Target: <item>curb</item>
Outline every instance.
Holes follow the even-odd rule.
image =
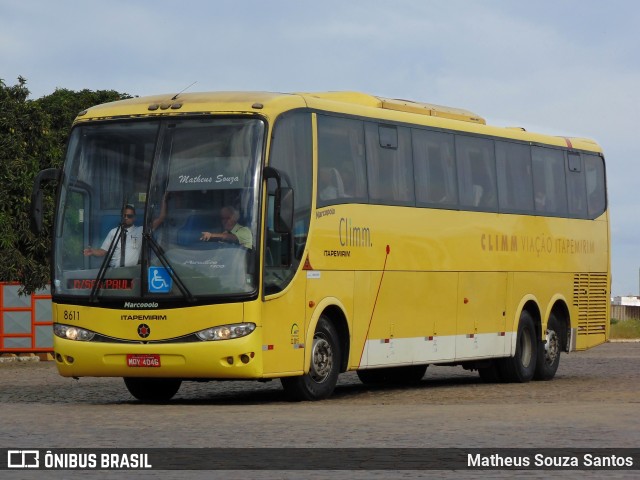
[[[33,353],[29,354],[4,354],[0,355],[0,364],[13,363],[36,363],[42,361],[53,361],[53,356],[49,353],[40,353],[36,354]]]

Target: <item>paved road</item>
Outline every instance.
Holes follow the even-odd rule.
[[[184,384],[171,405],[141,405],[128,394],[121,379],[83,378],[78,381],[59,377],[53,362],[0,364],[0,448],[111,447],[419,447],[497,448],[502,447],[563,447],[606,448],[640,447],[640,343],[612,343],[588,351],[563,355],[557,376],[553,381],[495,385],[482,383],[477,374],[457,367],[430,367],[422,382],[414,388],[364,387],[353,373],[343,375],[332,399],[313,403],[287,403],[278,382],[217,382]],[[229,472],[224,478],[390,478],[390,472],[252,472]],[[222,478],[221,472],[169,472],[161,477],[149,472],[139,472],[135,478]],[[500,472],[448,472],[461,478],[500,477]],[[85,472],[83,478],[123,478],[121,473]],[[433,477],[433,472],[400,472],[393,478]],[[47,472],[47,478],[80,478],[80,472]],[[632,472],[607,472],[607,478],[633,478]],[[548,478],[550,472],[524,472],[525,478]],[[44,478],[37,472],[13,477],[14,471],[4,478]],[[583,472],[561,472],[565,478],[586,478]],[[512,478],[514,472],[505,472],[503,478]]]

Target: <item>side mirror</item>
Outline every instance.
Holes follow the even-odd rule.
[[[263,175],[265,180],[272,178],[276,180],[277,186],[275,193],[274,214],[274,229],[276,233],[283,234],[290,234],[293,228],[294,204],[294,193],[292,187],[282,187],[283,176],[286,183],[292,185],[285,173],[281,172],[277,169],[273,167],[268,166],[263,169]]]
[[[31,222],[30,223],[31,231],[35,234],[41,234],[43,227],[43,196],[42,183],[45,181],[58,181],[61,174],[61,170],[56,168],[49,168],[39,172],[34,181],[31,198],[30,213]]]
[[[275,197],[275,219],[274,229],[276,233],[284,234],[291,233],[293,227],[294,205],[294,193],[292,188],[286,187],[280,187],[276,190]]]
[[[35,234],[41,234],[43,227],[43,193],[42,189],[38,189],[32,193],[31,199],[30,212],[30,217],[31,221],[30,226],[31,231]]]

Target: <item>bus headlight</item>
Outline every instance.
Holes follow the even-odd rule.
[[[53,327],[54,334],[59,337],[70,340],[81,341],[88,341],[92,340],[96,333],[85,329],[77,327],[60,324],[55,323]]]
[[[242,337],[248,335],[254,331],[257,326],[253,323],[241,323],[239,324],[225,325],[206,329],[196,332],[196,334],[202,341],[211,341],[231,339]]]

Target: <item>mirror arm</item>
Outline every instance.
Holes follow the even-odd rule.
[[[265,180],[271,179],[272,178],[276,180],[278,189],[281,188],[281,182],[282,184],[280,172],[275,168],[270,166],[266,166],[263,170],[263,175]]]

